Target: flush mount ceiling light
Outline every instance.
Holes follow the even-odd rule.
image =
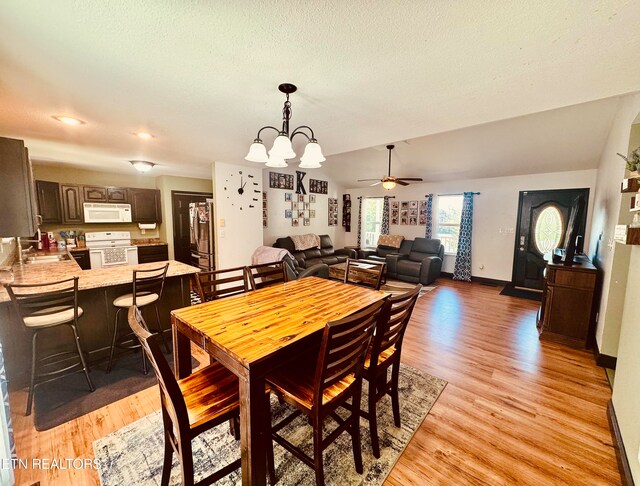
[[[144,173],[150,171],[156,164],[152,162],[148,161],[140,160],[130,160],[129,162],[132,164],[135,169],[142,173]]]
[[[286,159],[296,158],[291,142],[296,135],[304,135],[308,142],[300,161],[299,168],[321,168],[320,163],[326,160],[311,128],[305,125],[296,128],[290,133],[289,124],[292,114],[291,104],[289,100],[289,95],[298,89],[294,84],[284,83],[279,85],[278,89],[287,96],[282,112],[283,113],[282,130],[272,126],[265,126],[260,129],[247,154],[245,159],[252,162],[265,163],[269,167],[287,167]],[[268,155],[260,135],[264,129],[274,129],[278,134]]]
[[[54,118],[54,119],[65,124],[73,126],[76,126],[85,124],[86,122],[76,118],[68,116],[60,116],[56,115],[51,117]]]
[[[149,140],[155,138],[155,136],[150,133],[146,132],[134,132],[133,135],[141,139],[145,140]]]

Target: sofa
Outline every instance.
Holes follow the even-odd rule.
[[[441,272],[444,254],[444,247],[439,239],[414,238],[416,240],[404,240],[399,249],[396,249],[397,253],[391,253],[386,255],[387,271],[386,277],[404,281],[426,285],[430,284],[438,278]]]
[[[387,255],[394,254],[398,254],[402,243],[404,241],[404,237],[399,235],[380,235],[378,241],[377,247],[374,249],[363,249],[358,251],[358,258],[371,260],[381,262],[386,262]]]
[[[300,251],[296,250],[293,242],[290,237],[278,238],[273,246],[277,248],[282,248],[286,249],[292,254],[296,261],[296,266],[302,269],[306,269],[318,264],[334,265],[334,264],[346,262],[347,258],[357,258],[357,252],[352,249],[335,249],[329,235],[319,235],[320,241],[320,248],[312,248]]]

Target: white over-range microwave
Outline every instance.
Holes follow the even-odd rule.
[[[126,223],[132,221],[131,212],[131,204],[126,204],[92,203],[83,203],[84,213],[84,223]]]

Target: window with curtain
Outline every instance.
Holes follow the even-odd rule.
[[[384,198],[364,198],[362,202],[362,215],[361,238],[361,248],[375,248],[377,244],[378,238],[381,233],[381,229],[383,217]]]
[[[438,196],[438,208],[437,229],[436,238],[440,239],[445,249],[445,254],[456,254],[457,252],[463,201],[463,195],[446,195],[442,196]]]

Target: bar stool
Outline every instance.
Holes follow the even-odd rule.
[[[146,306],[153,305],[157,322],[157,329],[166,352],[169,353],[169,349],[165,340],[157,304],[161,299],[169,262],[161,267],[145,270],[133,270],[133,292],[119,296],[113,300],[113,304],[117,309],[115,315],[109,359],[106,371],[110,372],[113,364],[115,348],[128,349],[140,349],[139,341],[127,325],[127,332],[123,335],[119,336],[118,319],[121,311],[136,305],[140,309]],[[141,352],[144,375],[148,372],[145,354]]]
[[[29,391],[26,412],[27,417],[31,414],[35,387],[58,378],[75,368],[74,372],[83,371],[91,392],[95,390],[89,375],[77,330],[78,318],[83,315],[83,309],[78,306],[78,276],[69,279],[43,284],[9,284],[6,288],[25,329],[31,335],[32,347]],[[39,334],[47,329],[51,329],[59,326],[68,326],[72,331],[76,347],[76,351],[64,351],[40,358],[37,357],[37,339]],[[54,364],[54,359],[77,354],[80,360],[64,368],[51,371],[40,372],[36,369],[39,364],[44,368]]]

